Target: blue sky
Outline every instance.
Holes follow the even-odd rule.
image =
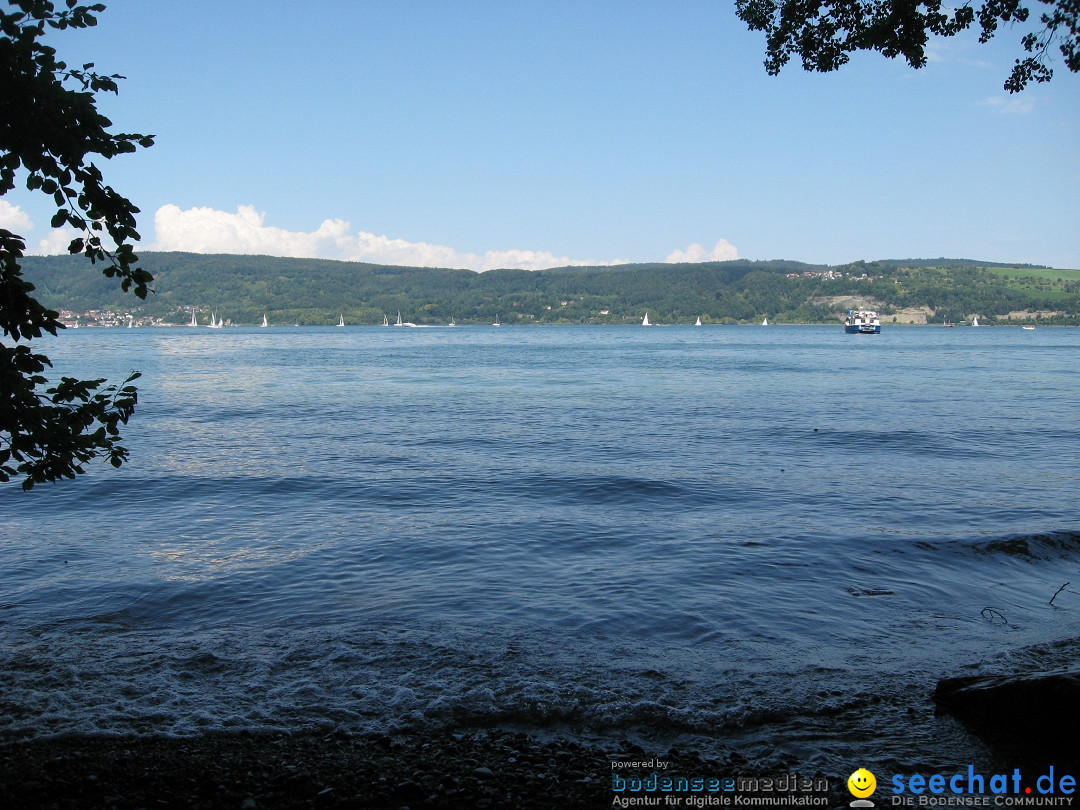
[[[153,133],[157,145],[103,165],[107,180],[141,208],[142,248],[272,254],[482,269],[628,261],[782,258],[833,264],[861,259],[953,257],[1080,267],[1080,78],[1057,63],[1055,80],[1010,97],[1001,88],[1018,50],[1021,32],[1005,30],[987,47],[970,38],[934,42],[930,64],[920,72],[876,55],[861,55],[836,74],[808,74],[792,63],[776,78],[764,73],[764,35],[747,31],[729,2],[573,2],[518,0],[503,2],[286,2],[108,0],[97,29],[53,34],[61,58],[128,77],[100,106],[119,131]],[[49,232],[49,199],[17,190],[0,199],[0,223],[26,236],[31,253],[71,238]]]

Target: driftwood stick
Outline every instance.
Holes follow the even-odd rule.
[[[1052,605],[1056,596],[1066,589],[1070,582],[1066,582],[1057,590],[1049,602],[1050,605]]]

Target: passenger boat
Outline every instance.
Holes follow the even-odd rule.
[[[879,334],[881,330],[880,320],[877,311],[862,309],[848,311],[844,327],[846,333],[861,334]]]

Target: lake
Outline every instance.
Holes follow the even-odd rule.
[[[659,752],[676,743],[719,757],[736,750],[756,769],[848,770],[871,749],[880,762],[968,763],[986,753],[950,718],[935,718],[929,696],[937,678],[1075,661],[1080,633],[1080,329],[888,327],[878,336],[847,335],[837,326],[81,329],[36,342],[61,372],[120,381],[141,370],[137,413],[125,432],[132,459],[118,471],[97,462],[76,482],[0,489],[1,739],[73,732],[196,734],[219,729],[342,728],[374,732],[426,726],[502,726],[596,742],[629,739]]]

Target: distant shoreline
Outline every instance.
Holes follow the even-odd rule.
[[[545,328],[585,327],[590,328],[621,328],[632,329],[639,328],[641,324],[629,323],[534,323],[524,322],[500,324],[504,327]],[[256,323],[227,324],[223,329],[316,329],[343,328],[336,324],[272,324],[265,328]],[[1038,321],[1012,321],[1007,323],[981,322],[978,327],[1017,328],[1024,326],[1037,326],[1041,328],[1076,328],[1079,324],[1042,323]],[[758,323],[704,323],[699,327],[689,323],[651,323],[650,327],[660,328],[671,327],[698,328],[740,328],[744,327],[761,328]],[[433,329],[466,328],[485,328],[491,325],[483,322],[472,323],[459,321],[454,327],[442,323],[424,324],[414,324],[414,328]],[[938,323],[893,322],[885,321],[882,328],[942,328],[944,324]],[[766,328],[781,327],[827,327],[842,326],[842,320],[833,322],[793,323],[772,323]],[[79,328],[100,329],[127,329],[119,324],[111,325],[79,322],[79,326],[67,325],[63,327],[67,332]],[[189,324],[167,323],[140,324],[136,329],[192,329]],[[346,323],[344,328],[384,329],[384,325],[375,323],[353,324]],[[951,325],[956,328],[972,327],[970,323],[961,322]]]

